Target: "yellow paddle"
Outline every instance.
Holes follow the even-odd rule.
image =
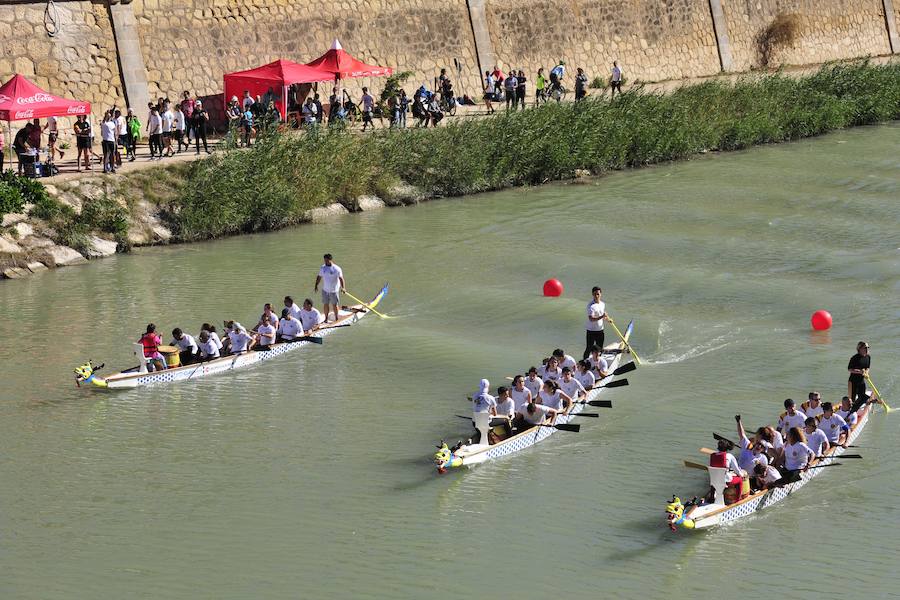
[[[870,377],[866,373],[865,378],[867,382],[874,392],[878,399],[884,406],[887,414],[893,411],[893,410],[886,402],[881,394],[875,386]]]
[[[620,338],[624,343],[626,347],[632,355],[636,364],[640,365],[642,364],[638,356],[634,351],[629,342],[625,339],[623,335],[616,325],[613,319],[607,315],[607,319],[612,326],[614,330]]]
[[[395,318],[382,313],[376,310],[376,309],[345,290],[344,291],[345,294],[354,300],[367,308],[380,317],[386,319]]]

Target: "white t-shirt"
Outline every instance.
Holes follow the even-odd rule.
[[[179,131],[184,131],[186,122],[185,116],[182,111],[175,111],[174,116],[174,128]]]
[[[737,459],[733,454],[727,452],[725,453],[726,459],[726,468],[737,475],[741,475],[741,468]]]
[[[576,369],[577,361],[570,355],[565,354],[561,360],[558,359],[558,365],[561,369],[567,367],[569,367],[574,373]]]
[[[288,315],[289,316],[280,320],[278,330],[284,339],[292,339],[299,336],[302,326],[301,322],[292,316]]]
[[[848,425],[852,427],[856,425],[858,418],[856,412],[845,411],[841,409],[834,411],[835,413],[846,421]]]
[[[530,390],[526,386],[520,391],[513,387],[511,390],[511,398],[513,399],[515,412],[520,413],[524,412],[525,407],[533,396]]]
[[[207,342],[199,342],[199,348],[202,357],[207,358],[218,358],[220,355],[219,351],[219,347],[211,337]]]
[[[246,351],[252,339],[250,335],[242,331],[232,331],[227,334],[231,342],[231,347],[230,347],[232,354],[237,354]]]
[[[300,309],[298,316],[298,318],[302,324],[304,331],[308,331],[324,320],[322,314],[314,307],[308,311],[304,309]]]
[[[803,412],[795,409],[794,416],[786,413],[779,419],[778,428],[785,435],[790,428],[796,427],[802,430],[804,426],[804,422],[807,417]]]
[[[826,435],[830,443],[833,444],[837,443],[842,430],[849,430],[849,426],[845,420],[834,412],[830,418],[823,417],[820,421],[818,426]]]
[[[498,416],[506,416],[513,417],[516,411],[515,402],[511,397],[504,401],[498,401],[496,404],[496,412]]]
[[[535,425],[543,423],[546,418],[550,408],[539,404],[534,405],[535,410],[533,414],[529,414],[527,410],[523,410],[524,420],[528,423]]]
[[[154,115],[151,113],[150,117],[149,115],[147,130],[149,135],[156,135],[162,133],[162,118],[158,114]]]
[[[57,133],[58,131],[57,119],[54,115],[47,118],[47,130],[51,133]]]
[[[117,135],[122,136],[127,135],[127,125],[125,116],[121,115],[116,119],[117,131]]]
[[[780,472],[774,467],[770,465],[766,465],[766,472],[763,480],[767,485],[773,483],[781,478]]]
[[[548,394],[545,390],[540,390],[537,401],[543,406],[557,410],[562,410],[563,406],[563,400],[558,390],[552,394]]]
[[[592,388],[596,381],[594,374],[590,370],[583,373],[579,372],[574,377],[581,383],[582,387],[586,390]]]
[[[579,395],[586,393],[585,389],[579,381],[575,378],[571,378],[567,383],[564,379],[560,379],[559,384],[561,391],[570,397],[570,398],[577,399]]]
[[[605,314],[605,304],[603,301],[595,302],[592,300],[587,306],[587,316],[589,317],[586,324],[586,329],[589,331],[603,331],[604,327],[603,320],[594,321],[589,318],[591,317],[598,318]]]
[[[821,429],[817,429],[812,433],[807,433],[807,444],[817,456],[822,456],[824,444],[827,440],[827,436]]]
[[[308,124],[314,123],[316,121],[317,107],[313,104],[304,104],[302,108],[302,113],[304,121]]]
[[[775,430],[773,438],[772,447],[776,450],[783,448],[784,444],[784,437],[779,431]]]
[[[174,117],[171,111],[165,111],[162,115],[162,130],[164,133],[169,132],[173,129]]]
[[[548,370],[548,367],[545,365],[538,369],[538,376],[542,378],[545,382],[546,380],[558,382],[561,378],[561,370],[558,366],[555,370]]]
[[[473,413],[485,413],[490,412],[491,407],[495,407],[497,403],[494,397],[486,393],[482,394],[476,395],[473,401]]]
[[[755,465],[761,462],[761,457],[767,461],[764,454],[756,455],[750,448],[749,440],[745,437],[741,437],[739,441],[741,452],[738,458],[739,467],[752,476]]]
[[[257,328],[257,333],[259,334],[258,343],[265,346],[274,343],[275,339],[276,328],[269,324],[265,324]]]
[[[101,126],[101,130],[102,140],[108,142],[116,142],[116,124],[114,120],[110,119],[110,120],[102,122]]]
[[[543,380],[539,376],[535,376],[533,380],[529,377],[524,377],[524,385],[531,393],[533,398],[536,398],[537,394],[539,393],[543,386]]]
[[[190,334],[183,333],[181,340],[172,339],[170,345],[178,347],[180,351],[184,351],[189,350],[194,354],[198,351],[198,347],[194,338]]]
[[[818,406],[814,408],[807,405],[807,407],[802,409],[804,413],[807,417],[812,417],[819,418],[824,412],[824,408],[823,410],[821,401]]]
[[[589,357],[588,360],[593,370],[597,371],[598,374],[603,373],[605,374],[608,373],[609,367],[608,361],[601,355],[599,355],[597,360],[594,359],[593,356]]]
[[[216,332],[209,332],[210,338],[210,342],[214,342],[218,350],[219,350],[223,347],[223,343],[222,343],[220,338]]]
[[[290,306],[285,306],[288,310],[290,315],[299,320],[301,311],[301,309],[295,302]]]
[[[794,444],[787,444],[784,449],[785,467],[789,470],[796,470],[801,469],[806,466],[809,460],[809,454],[813,452],[806,443],[800,442]]]
[[[322,291],[333,293],[337,293],[340,288],[340,279],[343,275],[342,268],[335,264],[328,266],[323,264],[319,272],[322,279]]]

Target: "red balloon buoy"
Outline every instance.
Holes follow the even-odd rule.
[[[550,279],[545,281],[543,285],[543,295],[550,297],[558,297],[563,293],[564,289],[563,284],[557,279]]]
[[[830,329],[832,325],[832,316],[828,311],[822,310],[818,310],[812,314],[810,321],[813,329],[817,331],[822,331]]]

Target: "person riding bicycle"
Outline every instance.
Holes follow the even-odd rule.
[[[565,61],[561,59],[555,67],[551,70],[550,74],[551,94],[559,101],[562,91],[562,79],[565,74]]]

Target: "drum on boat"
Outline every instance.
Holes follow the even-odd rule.
[[[180,359],[179,350],[176,346],[160,345],[158,348],[159,352],[165,357],[167,367],[170,368],[181,366]]]

